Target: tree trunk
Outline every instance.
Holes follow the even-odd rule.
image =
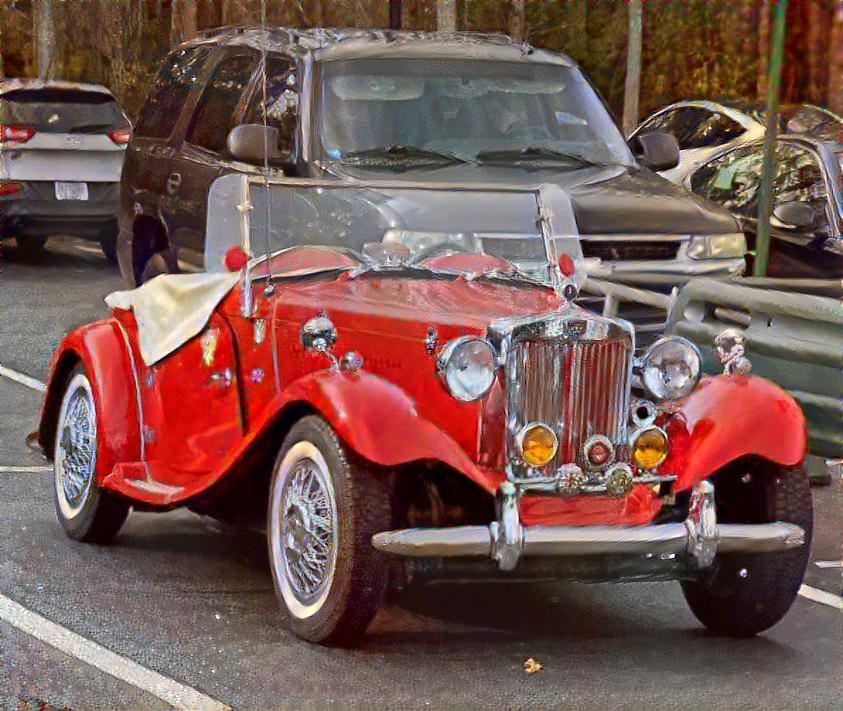
[[[521,42],[525,41],[526,37],[525,2],[525,0],[512,0],[512,8],[509,25],[509,32],[512,37]]]
[[[175,45],[196,35],[198,30],[197,23],[197,11],[196,0],[173,0],[171,10],[171,45]]]
[[[629,23],[628,28],[626,77],[624,93],[623,120],[623,128],[625,135],[629,135],[638,124],[641,71],[642,43],[642,0],[629,0],[628,5]]]
[[[833,14],[831,31],[829,63],[829,78],[826,103],[829,108],[839,114],[843,114],[843,1],[838,1],[837,6]]]
[[[305,17],[305,23],[311,27],[322,27],[324,20],[324,16],[322,2],[321,0],[309,0],[304,7]]]
[[[456,32],[456,7],[455,0],[438,0],[436,5],[437,31],[444,32]]]
[[[389,0],[389,29],[394,30],[400,30],[402,27],[402,21],[401,17],[402,13],[402,0]]]
[[[33,11],[37,74],[40,79],[49,78],[51,67],[55,56],[56,46],[53,5],[53,0],[39,0],[34,4]]]

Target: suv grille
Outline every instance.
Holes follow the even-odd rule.
[[[672,260],[677,257],[681,241],[643,240],[625,241],[615,241],[591,240],[584,238],[581,242],[584,257],[596,257],[606,261]]]
[[[617,443],[624,431],[626,418],[631,344],[625,340],[585,341],[524,340],[514,343],[510,357],[509,418],[510,423],[516,422],[518,427],[532,421],[541,421],[554,428],[559,439],[559,450],[554,460],[545,466],[545,475],[551,474],[562,464],[576,461],[582,466],[580,449],[587,438],[594,434],[604,434]]]

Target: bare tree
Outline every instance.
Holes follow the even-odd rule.
[[[628,135],[635,127],[638,121],[641,73],[642,37],[642,0],[628,0],[629,24],[627,46],[627,63],[624,96],[623,119],[623,132]]]
[[[437,30],[443,32],[456,32],[456,5],[455,0],[438,0],[436,6]]]
[[[526,38],[526,13],[525,0],[512,0],[512,11],[510,15],[509,28],[510,34],[519,41],[524,41]]]
[[[827,97],[827,106],[839,114],[843,114],[843,2],[838,2],[832,20],[829,63],[829,79]]]
[[[48,78],[56,50],[56,37],[55,33],[53,0],[38,0],[34,3],[33,10],[37,73],[39,78],[44,79]]]
[[[171,10],[171,34],[170,32],[171,45],[175,45],[196,35],[198,30],[197,19],[197,9],[196,0],[173,0]]]

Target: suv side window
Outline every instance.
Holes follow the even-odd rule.
[[[650,132],[657,131],[673,133],[673,123],[675,115],[679,109],[675,108],[666,111],[653,117],[643,124],[636,134],[639,135]]]
[[[135,134],[140,137],[165,138],[170,136],[188,96],[195,85],[196,79],[211,51],[209,47],[199,46],[178,50],[170,54],[160,68],[151,94],[145,105],[135,129]]]
[[[261,124],[266,120],[267,125],[274,127],[279,131],[279,149],[292,152],[296,123],[296,111],[298,99],[298,87],[292,62],[289,58],[277,55],[267,57],[266,68],[266,102],[262,101],[264,97],[262,77],[258,76],[243,122]]]
[[[257,61],[256,54],[249,53],[231,56],[222,60],[213,71],[204,89],[190,122],[186,138],[188,142],[219,154],[224,152],[227,135],[233,126],[235,118],[234,114],[243,93],[248,85],[251,74]]]
[[[685,136],[685,148],[717,147],[726,143],[741,135],[745,130],[741,125],[724,114],[706,111],[704,119],[697,123],[696,128]]]

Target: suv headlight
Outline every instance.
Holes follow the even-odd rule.
[[[476,400],[484,396],[494,383],[497,367],[496,355],[491,345],[481,337],[465,336],[450,340],[442,349],[437,358],[437,372],[451,395],[457,399],[466,402]]]
[[[662,400],[674,400],[686,396],[695,388],[701,378],[701,360],[699,352],[695,345],[686,339],[678,336],[670,336],[658,340],[648,348],[636,365],[643,385],[653,397]]]
[[[743,257],[746,252],[746,241],[743,233],[729,233],[731,234],[708,235],[693,235],[688,243],[687,256],[692,259],[727,258]]]

